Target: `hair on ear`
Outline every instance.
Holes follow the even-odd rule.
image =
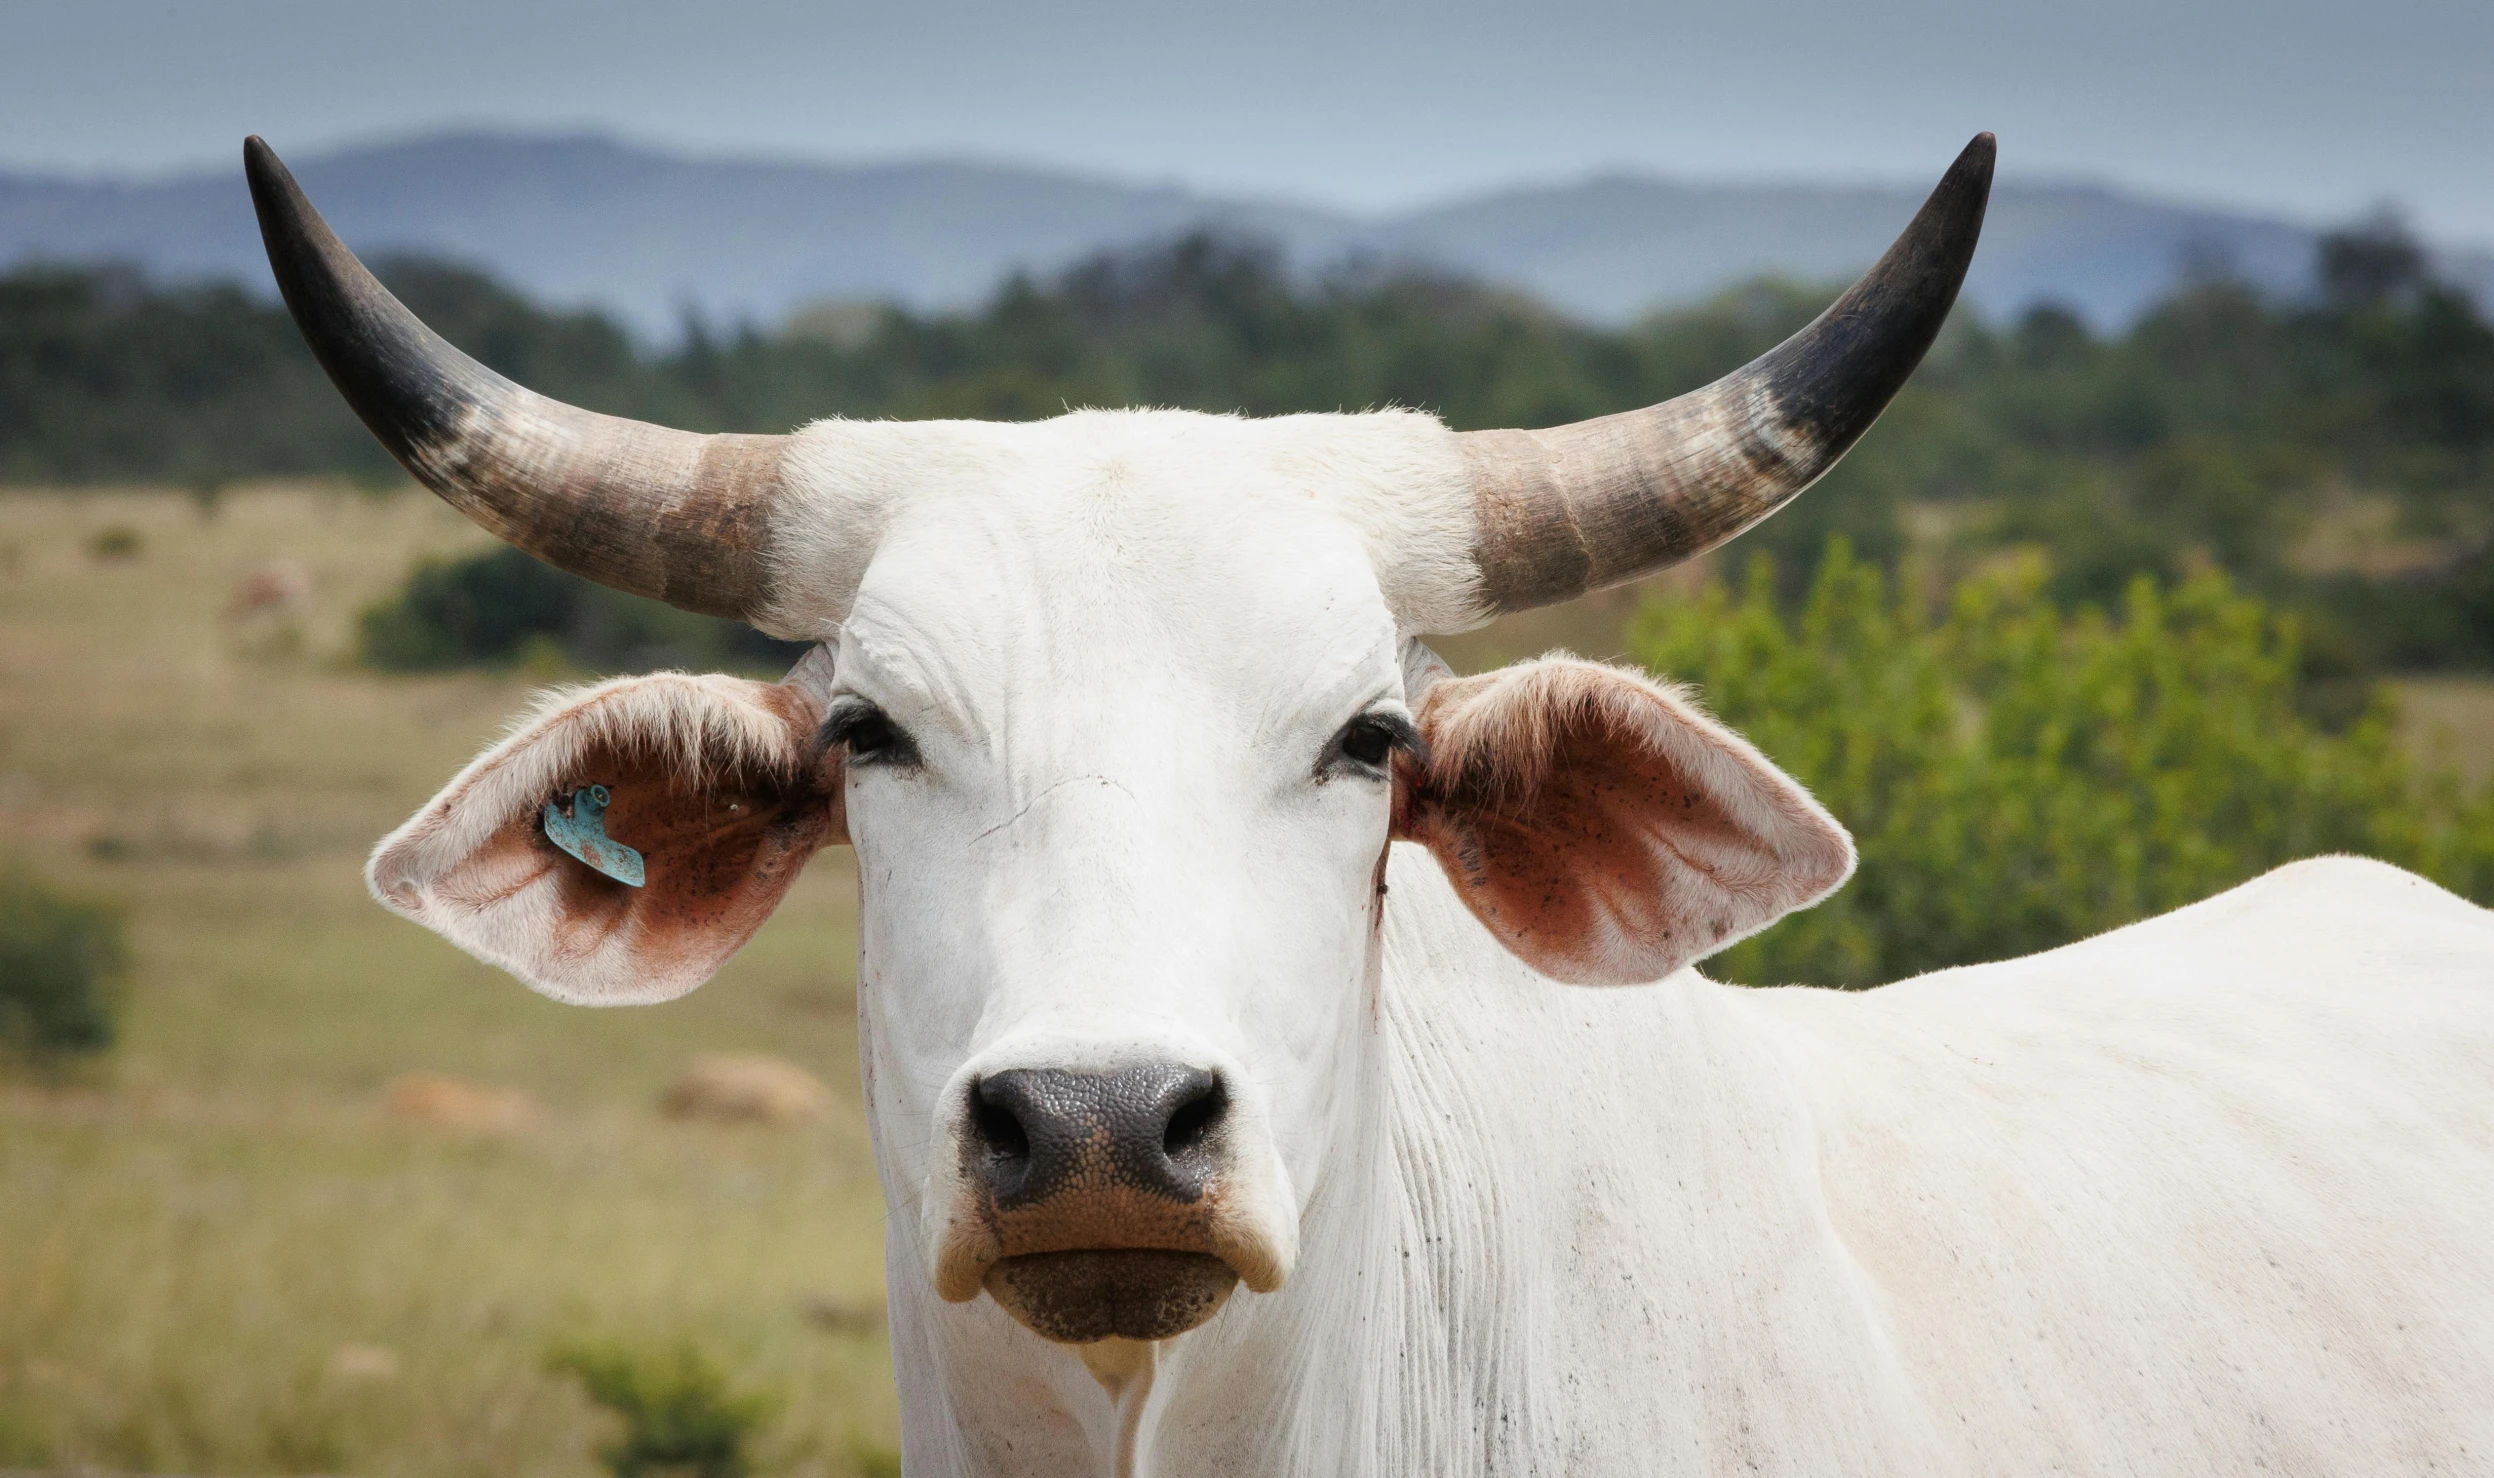
[[[778,789],[794,786],[821,755],[800,709],[807,699],[792,689],[720,675],[664,672],[544,690],[505,727],[502,739],[463,769],[424,809],[379,843],[367,866],[367,881],[376,898],[402,913],[417,905],[422,882],[443,875],[487,842],[514,815],[533,812],[571,779],[598,779],[582,772],[590,757],[631,762],[673,775],[688,790],[709,790],[723,783]]]
[[[1420,706],[1428,760],[1407,767],[1397,801],[1397,833],[1429,844],[1470,907],[1508,946],[1548,974],[1585,984],[1649,981],[1744,937],[1839,886],[1854,866],[1850,837],[1806,792],[1745,741],[1708,718],[1686,694],[1628,670],[1556,655],[1484,675],[1435,683]]]
[[[1641,674],[1577,659],[1563,652],[1473,678],[1445,679],[1431,688],[1422,716],[1429,743],[1429,759],[1421,789],[1426,796],[1496,814],[1512,815],[1527,812],[1559,758],[1562,743],[1600,737],[1650,745],[1662,742],[1667,708],[1687,704],[1681,693],[1652,683]]]
[[[547,694],[511,731],[377,848],[367,867],[367,881],[379,901],[558,1000],[619,1005],[668,999],[699,986],[761,925],[813,850],[844,837],[838,760],[819,743],[820,704],[800,686],[663,672]],[[601,815],[610,839],[645,855],[644,887],[617,880],[557,846],[538,819],[547,800],[592,784],[608,787],[611,805]]]

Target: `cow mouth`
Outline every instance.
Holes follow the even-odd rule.
[[[1204,1323],[1222,1306],[1238,1283],[1238,1272],[1222,1259],[1203,1253],[1156,1249],[1099,1249],[1032,1253],[1002,1258],[987,1269],[983,1285],[1000,1306],[1041,1337],[1058,1343],[1085,1344],[1111,1338],[1154,1341],[1175,1337]]]

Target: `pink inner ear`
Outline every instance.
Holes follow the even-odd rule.
[[[1424,718],[1435,753],[1408,806],[1407,834],[1430,845],[1473,912],[1515,953],[1545,973],[1573,983],[1623,984],[1657,979],[1824,894],[1851,870],[1850,840],[1803,791],[1742,741],[1637,676],[1583,662],[1547,661],[1434,690]]]
[[[810,757],[814,709],[788,689],[733,679],[666,677],[624,680],[556,709],[481,760],[376,852],[371,877],[382,900],[560,1000],[621,1004],[666,999],[701,984],[761,926],[811,854],[841,831],[837,763]],[[543,801],[591,784],[608,787],[607,834],[644,855],[645,885],[637,889],[606,876],[555,847],[538,826]]]
[[[635,890],[563,855],[532,828],[533,842],[559,858],[565,928],[578,944],[614,937],[628,939],[636,967],[672,973],[698,966],[705,977],[746,941],[767,918],[806,859],[827,840],[829,816],[824,798],[807,785],[790,790],[725,780],[701,788],[686,783],[681,772],[662,765],[627,773],[607,814],[608,834],[643,852],[646,884]]]
[[[1662,956],[1694,957],[1733,931],[1720,886],[1725,868],[1745,870],[1752,850],[1722,805],[1686,784],[1660,755],[1630,745],[1591,743],[1573,736],[1563,740],[1529,810],[1521,816],[1481,815],[1470,818],[1471,847],[1477,854],[1464,879],[1483,917],[1514,949],[1563,979],[1648,979]]]

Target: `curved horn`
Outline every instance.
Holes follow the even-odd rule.
[[[1478,522],[1474,551],[1488,615],[1547,605],[1650,574],[1717,546],[1770,515],[1828,471],[1877,418],[1929,348],[1955,300],[1980,234],[1995,160],[1995,137],[1987,131],[1966,146],[1907,228],[1876,265],[1814,322],[1757,360],[1712,384],[1656,406],[1549,429],[1469,432],[1457,437],[1472,484]]]
[[[245,140],[245,168],[273,272],[296,323],[336,387],[378,440],[419,480],[480,525],[538,558],[602,584],[707,615],[745,618],[768,598],[762,555],[788,437],[693,434],[589,412],[530,392],[464,355],[426,327],[378,282],[325,224],[274,152],[257,136]]]

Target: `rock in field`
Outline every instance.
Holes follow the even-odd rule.
[[[788,1060],[767,1054],[697,1053],[690,1069],[670,1086],[662,1100],[663,1111],[675,1118],[781,1125],[815,1122],[827,1117],[833,1104],[830,1091],[817,1077]]]
[[[386,1108],[391,1117],[464,1130],[507,1132],[523,1128],[539,1116],[534,1099],[521,1090],[476,1084],[442,1074],[419,1072],[406,1074],[393,1081],[387,1093]]]

